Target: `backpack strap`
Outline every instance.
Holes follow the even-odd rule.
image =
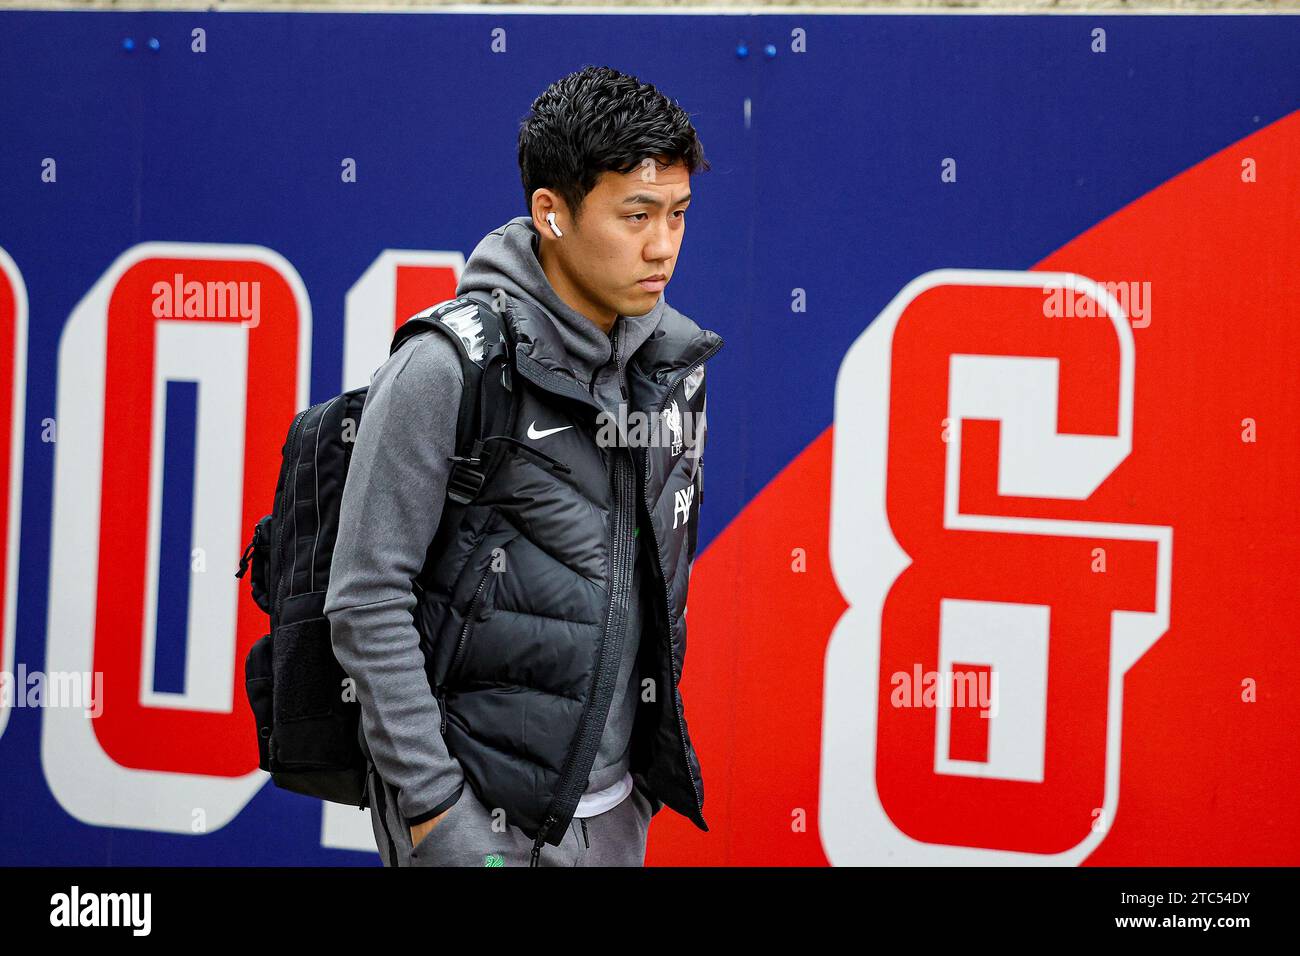
[[[450,456],[452,467],[447,484],[447,508],[463,507],[474,500],[486,479],[487,465],[483,459],[483,446],[487,437],[503,433],[513,412],[510,378],[510,340],[506,323],[493,307],[492,296],[476,291],[444,302],[407,320],[396,331],[390,350],[390,356],[411,336],[432,329],[446,335],[455,345],[460,358],[464,382],[458,414],[456,453]]]
[[[487,341],[491,344],[485,350],[478,386],[478,414],[475,420],[478,452],[482,450],[482,446],[490,437],[505,435],[513,417],[513,387],[511,379],[513,359],[513,343],[510,336],[509,325],[502,314],[498,314],[491,296],[477,290],[462,296],[479,304],[486,314],[485,321],[491,326]]]

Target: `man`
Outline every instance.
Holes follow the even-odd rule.
[[[643,865],[649,819],[666,804],[703,828],[703,784],[677,692],[685,650],[685,605],[702,493],[703,363],[723,342],[666,304],[661,293],[676,268],[693,170],[709,168],[688,116],[653,87],[610,68],[588,68],[557,81],[536,100],[519,133],[519,161],[529,215],[514,218],[482,239],[466,264],[457,292],[489,295],[514,347],[498,375],[518,408],[508,433],[483,446],[482,487],[454,522],[441,521],[464,378],[455,340],[434,329],[410,337],[375,374],[368,392],[345,487],[326,609],[336,656],[357,687],[363,743],[372,763],[370,798],[376,839],[385,865]],[[467,359],[484,360],[472,302],[436,312],[463,337]],[[627,426],[637,415],[668,427],[637,431]]]

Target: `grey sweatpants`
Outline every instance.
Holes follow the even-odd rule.
[[[401,821],[397,809],[396,789],[372,772],[369,787],[372,826],[384,866],[529,866],[533,842],[522,830],[505,822],[504,811],[495,814],[479,800],[468,780],[460,798],[413,849],[409,828]],[[537,860],[537,866],[644,866],[648,827],[653,814],[652,803],[637,785],[616,807],[592,817],[572,819],[561,845],[543,844]],[[382,786],[383,794],[376,794],[376,785]]]

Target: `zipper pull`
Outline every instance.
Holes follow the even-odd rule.
[[[258,532],[255,528],[254,534],[243,553],[241,557],[235,577],[242,578],[246,571],[258,538]]]
[[[447,717],[445,701],[445,689],[440,687],[435,694],[435,698],[438,702],[440,711],[440,733],[445,736],[447,727]]]
[[[369,782],[373,768],[369,764],[367,767],[366,782],[363,788],[361,799],[359,806],[359,810],[366,810],[369,804]]]
[[[544,842],[544,837],[555,820],[554,814],[547,817],[540,828],[537,836],[534,841],[530,859],[530,867],[537,866],[541,848]]]

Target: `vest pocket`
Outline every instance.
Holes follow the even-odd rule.
[[[483,596],[489,584],[490,576],[494,573],[490,562],[478,581],[472,600],[467,609],[463,625],[448,669],[447,684],[451,685],[458,677],[463,666],[466,651],[474,623],[474,616],[479,610]]]
[[[506,536],[495,541],[482,552],[486,554],[486,565],[478,578],[465,612],[462,625],[458,633],[456,642],[443,684],[449,688],[453,686],[464,670],[470,642],[477,624],[476,615],[481,614],[485,606],[490,606],[489,600],[494,588],[494,580],[512,570],[507,551],[509,546],[519,535],[517,529],[509,528]],[[494,570],[495,552],[499,548],[506,563],[500,570]]]

